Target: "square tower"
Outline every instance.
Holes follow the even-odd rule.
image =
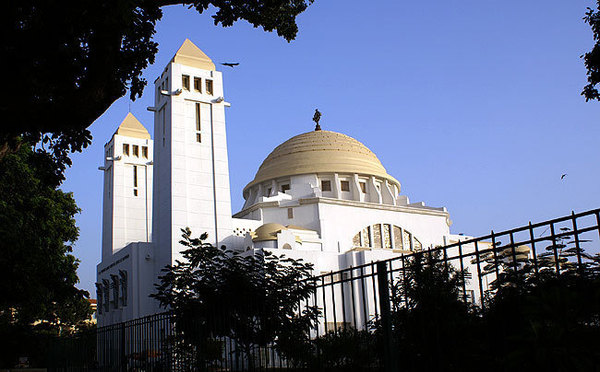
[[[154,213],[153,238],[157,259],[157,269],[173,262],[178,256],[183,247],[179,244],[182,228],[190,227],[195,237],[208,232],[208,242],[217,246],[224,244],[231,235],[231,209],[225,119],[225,106],[229,105],[223,100],[223,86],[221,72],[216,71],[214,62],[187,38],[155,83],[155,105],[152,109],[155,114],[154,138],[156,142],[154,160]]]
[[[105,261],[116,252],[132,242],[151,242],[152,214],[152,188],[153,172],[152,167],[153,143],[147,129],[129,112],[110,140],[105,146],[105,155],[104,164],[100,169],[104,171],[103,214],[102,245],[102,260]]]

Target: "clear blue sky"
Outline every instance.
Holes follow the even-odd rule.
[[[424,201],[427,205],[447,207],[454,222],[452,232],[478,235],[570,213],[600,207],[600,121],[600,102],[586,103],[579,93],[585,84],[585,70],[579,56],[592,47],[591,30],[581,21],[587,7],[595,5],[592,0],[546,1],[381,1],[319,0],[299,17],[300,34],[292,43],[241,22],[228,29],[213,26],[211,18],[183,7],[168,7],[155,35],[160,47],[154,64],[143,72],[149,83],[144,96],[131,104],[131,110],[153,134],[152,115],[145,108],[153,104],[152,83],[187,36],[216,62],[241,62],[235,70],[223,66],[226,100],[232,103],[226,114],[233,213],[242,207],[241,189],[251,180],[262,161],[275,146],[297,134],[313,130],[312,115],[317,106],[323,114],[322,127],[353,136],[373,150],[391,175],[398,179],[411,202]],[[129,100],[123,97],[90,127],[95,141],[84,153],[75,155],[62,189],[73,192],[82,211],[77,218],[81,233],[74,252],[81,261],[79,272],[82,287],[94,294],[95,268],[101,254],[102,173],[96,169],[102,163],[103,147],[128,111]]]

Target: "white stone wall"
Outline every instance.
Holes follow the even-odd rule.
[[[132,242],[151,242],[152,210],[152,195],[153,167],[152,162],[153,140],[124,136],[115,134],[109,143],[105,144],[104,180],[102,250],[103,260],[108,258],[115,252]],[[123,145],[129,145],[129,155],[124,154]],[[138,156],[134,156],[132,149],[134,145],[138,147]],[[143,157],[142,147],[148,148],[147,157]],[[137,174],[137,184],[133,179]]]
[[[155,214],[157,219],[154,228],[157,235],[157,270],[177,259],[180,250],[181,228],[190,227],[195,237],[207,231],[209,242],[217,246],[223,244],[232,233],[230,196],[225,121],[225,102],[218,102],[217,98],[224,96],[221,72],[203,70],[171,62],[160,78],[156,82],[156,113],[155,138],[159,144],[156,149],[155,163],[157,168],[155,180],[158,191],[156,197],[158,210]],[[206,88],[199,92],[193,90],[194,78],[200,78],[204,89],[206,79],[213,80],[213,94],[207,94]],[[196,114],[196,104],[200,105],[201,129],[197,131]],[[182,85],[182,75],[190,76],[190,89],[186,90]],[[201,134],[201,141],[197,142],[197,134]],[[162,89],[166,91],[167,95],[161,94]],[[161,143],[164,132],[164,144]]]
[[[97,317],[99,326],[112,324],[138,318],[161,311],[156,302],[148,296],[155,292],[154,285],[156,278],[153,262],[153,251],[151,243],[138,242],[129,244],[101,263],[97,267],[97,282],[104,286],[106,282],[110,283],[108,311],[105,306],[106,296],[102,295],[102,303],[98,302],[98,307],[102,306]],[[120,277],[120,271],[127,272],[127,287],[126,303],[123,305],[121,282],[119,285],[117,297],[114,296],[112,275]]]

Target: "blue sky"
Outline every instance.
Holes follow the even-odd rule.
[[[131,103],[126,97],[116,101],[90,128],[94,137],[92,146],[75,156],[62,189],[73,192],[82,211],[76,219],[81,233],[74,252],[81,261],[79,272],[82,287],[94,294],[95,268],[101,254],[102,173],[96,169],[102,162],[102,148],[130,109],[153,134],[152,114],[145,109],[153,104],[152,83],[187,37],[216,62],[241,62],[237,69],[223,68],[226,100],[232,103],[226,114],[233,213],[242,207],[241,189],[251,180],[262,161],[274,147],[293,136],[313,129],[312,116],[316,107],[323,113],[321,123],[324,129],[342,132],[359,140],[375,152],[390,174],[401,182],[403,194],[432,206],[447,206],[452,218],[452,232],[479,235],[563,215],[599,207],[600,102],[586,103],[579,93],[585,84],[585,69],[579,56],[591,48],[593,43],[590,28],[581,21],[587,7],[595,5],[593,1],[574,0],[564,1],[390,1],[318,0],[298,18],[300,33],[292,43],[241,22],[229,28],[215,27],[209,14],[200,15],[184,7],[167,7],[154,39],[160,44],[155,64],[143,72],[150,83],[143,97]]]

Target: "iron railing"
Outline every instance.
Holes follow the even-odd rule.
[[[373,351],[372,359],[364,363],[372,370],[396,370],[399,362],[394,356],[391,321],[392,313],[399,308],[409,306],[409,299],[397,291],[400,286],[407,285],[412,263],[418,255],[428,257],[449,272],[453,271],[461,276],[459,296],[464,301],[484,310],[496,290],[519,275],[560,275],[566,273],[581,275],[598,269],[598,254],[600,250],[600,208],[547,221],[474,238],[460,237],[440,247],[433,247],[377,262],[372,262],[310,278],[317,285],[312,297],[303,303],[301,307],[317,306],[321,312],[316,326],[308,331],[315,342],[313,365],[336,363],[336,359],[325,356],[318,340],[343,332],[380,332],[377,347]],[[195,348],[181,348],[180,329],[194,329],[178,324],[174,314],[164,313],[109,326],[56,342],[53,370],[111,370],[168,371],[217,370],[226,371],[289,369],[307,368],[307,364],[289,360],[279,354],[274,346],[254,346],[251,351],[241,349],[234,339],[216,338],[204,348],[212,351],[211,356]]]

